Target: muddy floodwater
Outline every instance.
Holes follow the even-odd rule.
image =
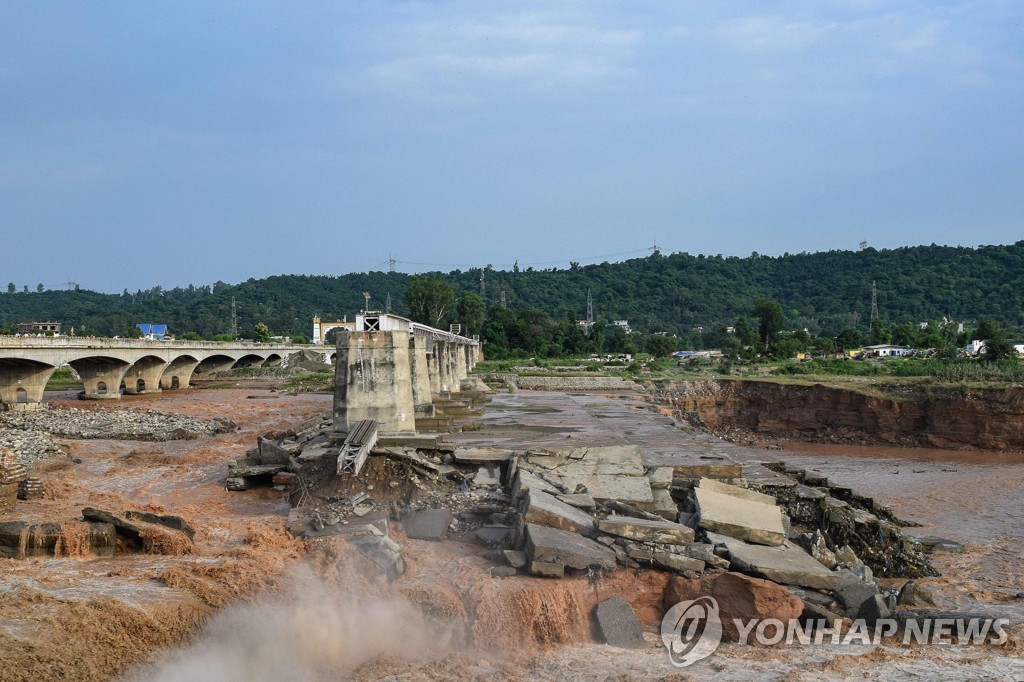
[[[39,462],[32,471],[44,479],[47,499],[19,503],[17,517],[32,521],[76,519],[84,506],[183,515],[197,527],[195,546],[191,553],[165,556],[128,554],[0,561],[0,680],[117,679],[201,682],[205,680],[448,679],[638,680],[642,679],[803,680],[836,679],[1024,679],[1020,647],[916,647],[828,646],[767,649],[726,644],[712,657],[682,671],[672,668],[656,635],[664,573],[624,569],[603,581],[489,578],[485,548],[463,539],[440,543],[406,539],[397,525],[394,532],[409,565],[407,573],[390,587],[375,577],[352,573],[345,553],[332,545],[314,553],[283,531],[288,512],[287,493],[268,488],[225,492],[226,463],[254,445],[257,436],[331,409],[331,395],[319,394],[291,396],[243,387],[163,392],[161,396],[128,396],[120,403],[65,403],[100,410],[132,406],[235,421],[239,430],[207,438],[159,443],[63,439],[71,455]],[[907,532],[949,538],[967,546],[967,553],[932,555],[943,576],[924,581],[937,592],[941,607],[980,610],[1024,622],[1024,611],[1014,596],[1024,588],[1018,547],[1024,526],[1018,499],[1024,487],[1024,460],[1015,455],[788,444],[784,450],[734,445],[679,423],[639,396],[522,392],[496,394],[476,429],[449,436],[455,443],[516,448],[638,444],[649,466],[721,461],[784,461],[819,473],[890,505],[900,518],[920,524]],[[653,595],[638,612],[647,630],[647,647],[628,651],[590,642],[588,605],[623,592]]]

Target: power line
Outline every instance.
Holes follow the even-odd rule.
[[[650,252],[653,247],[646,248],[623,252],[577,258],[573,257],[555,260],[520,263],[519,265],[528,267],[559,264],[564,263],[589,261]],[[393,262],[408,265],[412,265],[432,267],[471,268],[481,267],[476,263],[433,263],[388,259],[387,263]],[[506,263],[491,267],[506,268],[511,268],[515,263]]]

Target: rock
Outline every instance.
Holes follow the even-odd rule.
[[[256,464],[251,462],[251,460],[240,460],[242,461],[229,463],[228,467],[229,473],[229,477],[238,477],[251,478],[263,476],[269,477],[279,472],[287,470],[287,461],[283,464]]]
[[[515,576],[518,572],[516,568],[509,566],[496,566],[491,568],[490,572],[492,577],[498,577],[505,578]]]
[[[297,474],[287,471],[283,471],[275,474],[270,478],[273,485],[289,487],[294,484],[297,478]]]
[[[530,561],[528,570],[531,574],[540,577],[562,578],[564,575],[565,566],[557,563],[537,561]]]
[[[577,508],[567,504],[540,490],[530,490],[526,495],[523,505],[523,519],[525,523],[537,524],[590,536],[594,535],[598,525],[595,519]]]
[[[453,516],[451,509],[443,508],[441,509],[432,509],[413,512],[403,516],[402,521],[403,528],[407,537],[415,539],[438,541],[446,539],[448,530]]]
[[[865,620],[869,626],[874,626],[878,620],[891,618],[892,613],[885,599],[882,595],[876,593],[872,598],[865,601],[856,614],[856,618]]]
[[[849,545],[844,545],[844,546],[836,550],[834,555],[838,563],[838,566],[842,568],[851,568],[864,565],[862,561],[857,556]]]
[[[681,546],[678,549],[681,554],[688,557],[699,560],[715,568],[728,569],[729,565],[729,561],[720,557],[715,554],[713,545],[702,543],[695,543]]]
[[[618,446],[565,448],[531,451],[521,457],[524,462],[543,471],[545,478],[562,486],[566,491],[581,492],[580,485],[599,503],[614,500],[632,504],[649,511],[653,508],[653,494],[641,459],[639,445],[620,445]]]
[[[242,491],[247,490],[253,487],[253,483],[248,478],[240,477],[230,477],[225,480],[225,489],[229,491]]]
[[[642,629],[630,603],[620,596],[616,595],[598,604],[593,612],[600,632],[605,642],[613,647],[632,649],[645,647],[645,642]]]
[[[376,535],[347,537],[346,541],[355,548],[358,552],[378,566],[391,583],[403,574],[406,569],[406,564],[399,545],[388,537]]]
[[[512,483],[511,491],[515,499],[522,499],[530,490],[536,490],[552,494],[557,494],[560,492],[557,487],[549,483],[538,476],[527,470],[520,468],[517,471]]]
[[[937,537],[926,537],[916,538],[923,547],[926,552],[935,552],[962,553],[966,551],[966,547],[960,543],[950,540]]]
[[[710,574],[696,580],[677,577],[670,578],[664,594],[663,606],[666,610],[680,602],[693,600],[703,596],[713,597],[719,604],[719,614],[723,627],[723,634],[727,639],[736,640],[739,634],[732,619],[778,619],[784,622],[799,618],[804,610],[804,603],[787,589],[768,580],[753,578],[736,573]]]
[[[743,500],[771,506],[777,506],[777,501],[775,497],[746,488],[728,484],[712,478],[702,478],[697,482],[697,487],[706,491],[710,491],[732,496]]]
[[[804,609],[800,617],[801,622],[813,622],[816,624],[820,621],[825,621],[827,627],[834,627],[838,621],[843,619],[842,615],[837,614],[823,606],[804,601]]]
[[[132,542],[141,544],[142,540],[142,533],[139,527],[109,512],[92,508],[84,508],[81,515],[88,521],[113,524],[118,534]]]
[[[611,516],[597,522],[597,528],[602,532],[643,542],[677,545],[684,545],[694,542],[694,531],[686,526],[668,521],[656,521],[618,516]]]
[[[854,617],[859,613],[864,604],[879,595],[877,586],[863,581],[849,573],[841,572],[837,574],[840,581],[833,591],[836,598],[842,605],[849,616]]]
[[[912,580],[905,583],[899,591],[897,598],[897,604],[901,606],[917,607],[930,606],[935,606],[934,598],[929,590]]]
[[[514,568],[522,568],[526,566],[527,561],[525,552],[517,550],[503,550],[503,554],[508,564]]]
[[[4,521],[0,523],[0,557],[6,558],[17,559],[24,558],[24,540],[27,536],[29,524],[23,521]]]
[[[827,568],[833,570],[838,566],[838,561],[833,553],[828,547],[824,537],[818,529],[811,533],[805,533],[800,536],[799,543],[814,558]]]
[[[709,487],[699,487],[694,490],[697,504],[697,516],[700,527],[721,534],[762,545],[780,546],[786,538],[786,530],[781,509],[777,506],[714,490]],[[741,492],[752,492],[737,488]],[[719,487],[731,487],[723,484]]]
[[[14,513],[17,507],[18,491],[18,483],[15,482],[7,484],[0,484],[0,516],[6,516]]]
[[[260,437],[257,441],[259,450],[259,454],[260,464],[267,465],[287,465],[292,453],[280,446],[277,442]]]
[[[575,533],[533,524],[526,524],[526,535],[525,552],[533,573],[533,565],[537,562],[552,564],[579,569],[594,567],[612,570],[616,564],[615,553],[607,547]]]
[[[183,532],[190,540],[194,540],[195,530],[193,526],[179,516],[173,515],[158,515],[147,512],[127,511],[124,516],[129,519],[166,526],[166,527]]]
[[[721,544],[725,546],[729,554],[731,569],[780,583],[818,589],[833,589],[839,584],[839,578],[798,546],[788,541],[777,547],[749,544],[732,538],[710,534],[715,544]]]

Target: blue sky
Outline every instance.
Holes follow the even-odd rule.
[[[69,279],[100,291],[237,281],[276,274],[332,274],[381,268],[392,254],[404,271],[518,263],[551,266],[613,254],[642,255],[655,242],[665,251],[745,255],[855,248],[862,239],[877,247],[935,243],[971,245],[1014,242],[1024,235],[1024,3],[841,0],[833,2],[403,2],[47,2],[7,0],[0,8],[0,280],[56,288]]]

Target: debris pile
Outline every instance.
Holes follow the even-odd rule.
[[[728,602],[735,613],[785,614],[822,624],[844,618],[887,619],[898,606],[929,603],[931,597],[923,587],[909,582],[901,593],[881,589],[875,578],[933,574],[919,544],[903,536],[891,512],[871,500],[798,471],[760,465],[716,464],[646,468],[637,445],[623,445],[514,451],[496,447],[456,447],[435,436],[381,437],[357,473],[338,468],[345,434],[333,433],[326,416],[308,421],[290,433],[264,434],[245,460],[230,463],[228,487],[241,490],[257,480],[290,490],[292,505],[287,527],[294,535],[310,539],[340,535],[393,581],[403,574],[406,564],[393,533],[399,526],[407,539],[435,541],[469,541],[487,546],[492,576],[506,578],[521,574],[552,579],[583,575],[595,579],[618,568],[647,568],[673,573],[669,591],[676,595],[710,595]],[[609,643],[632,647],[638,641],[621,603],[605,602],[596,613],[596,628]]]

